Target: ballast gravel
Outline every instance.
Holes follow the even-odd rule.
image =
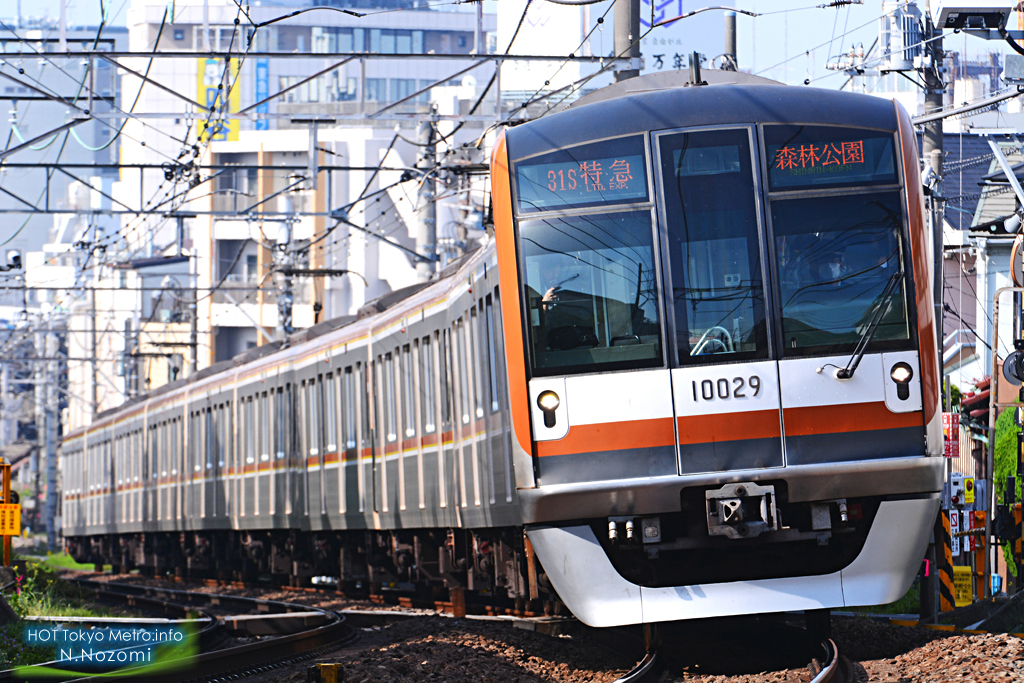
[[[426,683],[532,682],[573,683],[614,681],[636,664],[611,651],[584,631],[556,637],[513,627],[511,623],[426,615],[387,626],[364,629],[359,642],[318,659],[245,679],[254,683],[305,682],[309,665],[314,662],[341,662],[346,683]],[[1008,634],[968,634],[892,625],[867,618],[832,617],[832,637],[843,656],[851,661],[849,681],[859,683],[947,683],[954,680],[989,683],[1024,681],[1024,640]],[[807,683],[814,675],[808,667],[741,675],[707,674],[687,672],[663,675],[662,683]],[[331,609],[381,609],[334,595],[286,591],[199,587],[176,583],[175,588],[253,595]],[[156,584],[160,581],[106,575],[104,579]]]

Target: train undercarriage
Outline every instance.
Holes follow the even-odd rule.
[[[67,538],[66,550],[77,562],[96,565],[98,571],[108,564],[116,574],[137,570],[141,575],[247,582],[261,582],[298,587],[333,583],[348,596],[373,596],[388,592],[428,600],[447,600],[453,587],[487,597],[487,602],[519,610],[554,612],[563,609],[521,529],[509,527],[480,530],[450,529],[381,530],[302,532],[294,530],[245,530],[157,532]]]

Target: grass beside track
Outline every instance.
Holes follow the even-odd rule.
[[[75,585],[61,579],[56,572],[57,568],[80,569],[92,569],[92,565],[77,565],[70,557],[54,554],[43,558],[15,557],[13,563],[15,570],[15,585],[4,596],[19,618],[18,622],[0,627],[0,669],[51,661],[55,655],[54,648],[36,647],[27,647],[24,642],[24,632],[27,622],[21,620],[26,616],[85,617],[123,616],[124,612],[97,606],[91,603],[89,595]]]

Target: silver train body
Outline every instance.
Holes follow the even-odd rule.
[[[900,106],[875,98],[777,86],[713,86],[628,95],[580,107],[509,130],[495,148],[492,165],[495,238],[427,286],[396,292],[364,308],[357,319],[331,321],[291,337],[283,347],[256,350],[121,407],[65,439],[62,454],[64,535],[75,558],[156,572],[249,577],[266,573],[298,583],[316,576],[336,576],[346,588],[379,591],[382,586],[436,597],[453,587],[485,592],[518,608],[556,595],[583,622],[598,626],[889,602],[903,595],[918,570],[937,509],[942,469],[930,259],[912,128]],[[838,169],[798,168],[800,143],[816,163],[835,158]],[[865,341],[854,377],[842,377],[860,341]],[[613,188],[593,175],[616,167]]]

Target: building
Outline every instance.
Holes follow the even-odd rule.
[[[417,281],[416,247],[426,186],[444,194],[437,203],[438,267],[484,237],[487,128],[498,114],[495,101],[479,101],[495,65],[475,59],[493,43],[496,16],[477,12],[440,12],[403,0],[360,3],[360,18],[322,7],[252,32],[245,26],[288,15],[311,4],[286,0],[251,7],[247,18],[231,0],[178,0],[173,18],[166,16],[167,2],[134,0],[127,16],[131,50],[196,54],[154,59],[120,58],[122,97],[148,116],[127,122],[121,146],[122,171],[109,192],[118,204],[158,209],[159,213],[123,216],[103,262],[90,271],[95,305],[79,303],[72,328],[92,329],[86,317],[94,310],[99,331],[74,343],[83,356],[100,360],[70,365],[71,392],[86,400],[71,400],[68,425],[88,424],[94,414],[161,385],[327,319],[356,313],[366,302]],[[418,170],[420,122],[433,119],[434,138],[442,139],[432,172]],[[203,111],[203,107],[249,115],[229,119]],[[311,269],[347,272],[328,276],[286,273]],[[151,277],[151,268],[173,266],[179,272]],[[275,58],[244,56],[250,49],[279,53]],[[452,118],[474,110],[470,120],[457,128]],[[226,51],[240,55],[226,63],[211,54]],[[456,147],[479,138],[481,144],[463,151]],[[362,52],[365,57],[331,53]]]

